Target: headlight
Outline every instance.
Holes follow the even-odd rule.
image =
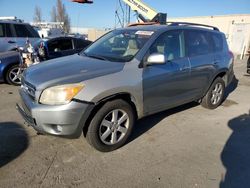
[[[51,87],[44,90],[41,95],[40,99],[40,103],[50,105],[60,105],[69,103],[75,95],[76,96],[84,87],[84,85],[82,84],[65,84],[67,85],[63,85]]]

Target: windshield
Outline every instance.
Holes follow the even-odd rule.
[[[146,43],[153,33],[152,31],[148,31],[128,30],[114,30],[101,38],[94,43],[84,51],[81,54],[89,57],[106,60],[110,61],[123,62],[127,62],[132,60],[137,53],[144,45]]]

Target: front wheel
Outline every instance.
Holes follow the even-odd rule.
[[[12,66],[7,70],[5,78],[8,84],[14,85],[18,86],[16,85],[21,85],[21,76],[23,71],[21,67],[18,65],[14,65]]]
[[[86,137],[89,144],[99,151],[106,152],[114,150],[124,145],[128,138],[131,133],[134,124],[135,118],[133,110],[131,106],[126,102],[122,100],[118,99],[119,100],[110,101],[104,104],[101,109],[97,112],[91,121],[88,129]]]
[[[217,77],[219,78],[216,78],[209,89],[207,93],[203,98],[201,102],[201,105],[206,108],[210,109],[214,109],[218,107],[221,103],[223,99],[225,90],[225,84],[222,78],[221,77]]]

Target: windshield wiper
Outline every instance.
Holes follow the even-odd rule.
[[[108,59],[102,56],[94,54],[89,54],[83,53],[84,55],[88,57],[102,60],[109,61]]]

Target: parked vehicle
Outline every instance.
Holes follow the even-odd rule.
[[[13,17],[7,18],[9,17],[1,18],[0,16],[0,52],[3,52],[17,49],[17,47],[21,47],[25,45],[27,39],[28,37],[30,41],[33,46],[38,40],[39,42],[40,38],[38,34],[30,24],[26,23],[24,23],[20,20]]]
[[[0,80],[1,82],[4,81],[12,85],[20,85],[21,83],[21,75],[23,70],[20,66],[22,62],[22,59],[19,52],[13,51],[7,51],[9,52],[4,52],[0,53]]]
[[[91,41],[82,39],[83,38],[78,38],[67,36],[62,36],[64,37],[59,37],[48,39],[44,39],[36,44],[35,47],[37,49],[39,56],[41,60],[47,60],[56,58],[73,54],[78,53],[92,43]]]
[[[99,151],[111,151],[124,145],[128,138],[137,119],[193,101],[201,100],[201,105],[212,110],[219,106],[223,100],[225,88],[231,81],[234,75],[233,70],[233,56],[228,47],[225,36],[216,27],[187,23],[173,23],[168,25],[137,26],[114,30],[100,38],[81,53],[39,64],[26,70],[23,75],[20,93],[23,105],[17,105],[17,108],[25,120],[36,130],[41,133],[66,136],[79,136],[83,132],[90,144]]]

